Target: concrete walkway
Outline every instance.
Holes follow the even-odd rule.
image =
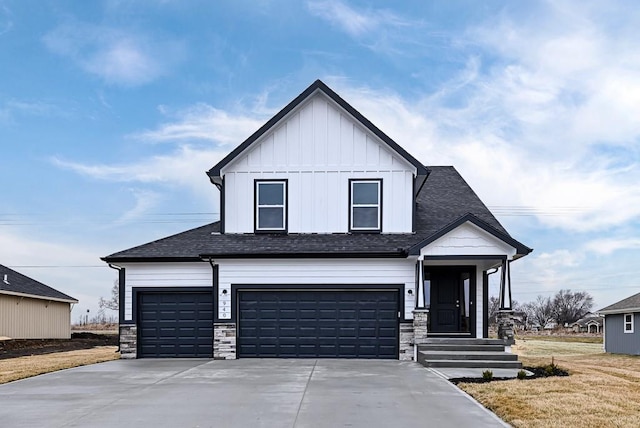
[[[121,426],[144,427],[314,427],[392,427],[415,426],[450,427],[499,427],[505,424],[438,374],[413,362],[362,360],[228,360],[120,360],[57,372],[0,386],[0,425],[8,427],[114,427]]]

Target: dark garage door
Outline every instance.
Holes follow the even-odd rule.
[[[260,290],[239,292],[238,357],[260,357],[381,358],[394,359],[398,357],[398,291],[380,291],[358,290],[340,291]]]
[[[138,347],[139,357],[212,357],[213,331],[213,302],[212,291],[202,292],[142,292],[137,294],[138,303],[138,322],[139,340]]]

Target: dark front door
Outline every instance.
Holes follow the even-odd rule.
[[[472,285],[474,276],[472,269],[458,268],[429,269],[425,274],[425,279],[430,283],[430,332],[444,334],[473,334],[472,325],[475,319],[473,312],[474,289]]]
[[[239,292],[238,300],[239,322],[237,343],[239,357],[278,358],[351,358],[398,359],[399,341],[399,325],[398,321],[399,291],[375,290],[247,290]]]

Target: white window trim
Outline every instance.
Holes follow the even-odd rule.
[[[255,231],[286,231],[287,223],[287,180],[256,180],[255,185]],[[282,184],[283,198],[283,204],[271,205],[259,205],[259,189],[261,184]],[[259,225],[260,208],[282,208],[283,214],[282,228],[260,228]]]
[[[378,179],[354,179],[350,181],[350,198],[349,217],[350,230],[355,231],[381,231],[382,227],[381,223],[382,211],[382,181]],[[374,183],[378,185],[378,204],[354,204],[353,200],[354,194],[353,187],[354,189],[354,184],[358,184],[361,183]],[[378,212],[377,219],[377,227],[374,228],[370,227],[356,227],[353,225],[354,213],[354,207],[361,208],[377,208]]]
[[[634,333],[634,314],[632,313],[628,313],[623,315],[623,325],[624,333]],[[631,318],[629,324],[626,320],[628,316],[632,317]],[[627,326],[631,327],[629,328],[631,329],[627,329]]]

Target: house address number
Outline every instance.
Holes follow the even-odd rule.
[[[218,297],[218,315],[219,319],[231,319],[231,291],[230,286],[223,286],[219,288]]]

